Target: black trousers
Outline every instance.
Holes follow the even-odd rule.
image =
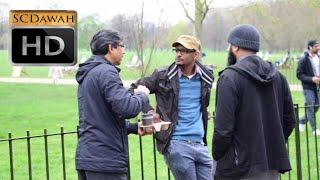
[[[92,171],[78,170],[78,180],[127,180],[127,174],[112,173],[98,172]]]

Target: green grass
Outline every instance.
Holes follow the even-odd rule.
[[[218,77],[218,72],[222,70],[226,67],[227,51],[213,51],[205,48],[206,56],[202,60],[204,64],[210,64],[214,66],[214,75],[217,80]],[[170,65],[174,60],[174,54],[169,50],[159,50],[155,51],[152,58],[150,63],[150,67],[147,72],[147,75],[153,72],[153,70],[161,66]],[[127,50],[125,55],[120,66],[118,66],[122,69],[120,75],[122,79],[127,80],[135,80],[140,78],[140,68],[129,68],[125,66],[125,63],[129,61],[135,52],[133,51]],[[44,78],[48,77],[48,67],[43,67],[27,66],[23,68],[26,73],[21,75],[23,77],[31,77]],[[2,50],[4,51],[0,51],[0,77],[11,77],[12,66],[8,63],[8,55],[7,51]],[[296,61],[291,61],[289,66],[284,68],[280,68],[280,70],[288,79],[289,83],[294,84],[300,84],[295,75],[296,65]],[[89,51],[82,51],[78,52],[79,62],[83,59],[88,59],[91,55]],[[284,53],[280,52],[270,54],[270,61],[275,62],[273,61],[281,59]],[[74,78],[74,72],[64,73],[64,78]],[[148,56],[149,50],[146,51],[146,56]]]
[[[78,123],[77,101],[76,92],[76,86],[59,86],[53,85],[31,84],[0,83],[0,123],[2,128],[0,130],[0,138],[8,138],[8,132],[11,132],[13,137],[17,137],[26,136],[26,131],[29,130],[31,135],[38,135],[43,134],[43,129],[48,129],[48,133],[55,133],[60,132],[60,127],[63,126],[65,131],[75,131]],[[36,138],[31,140],[32,163],[33,179],[45,180],[44,138]],[[16,140],[13,144],[15,179],[26,179],[28,172],[27,148],[25,140]],[[49,137],[49,155],[50,179],[62,179],[61,147],[59,136]],[[139,140],[138,136],[129,135],[130,157],[131,179],[141,179],[140,164]],[[155,179],[154,172],[152,141],[152,136],[143,136],[144,175],[145,179]],[[65,135],[66,143],[66,163],[67,179],[76,179],[76,173],[74,165],[74,158],[76,143],[76,134]],[[215,66],[214,72],[216,81],[218,77],[217,73],[225,67],[227,54],[226,52],[220,52],[205,50],[207,56],[202,60],[206,64],[211,64]],[[9,179],[10,175],[9,167],[8,142],[0,142],[0,179]],[[148,73],[151,73],[156,67],[172,64],[174,55],[169,51],[157,51],[154,56]],[[120,67],[122,70],[120,74],[122,79],[133,80],[140,78],[139,69],[127,68],[124,65],[135,52],[127,51]],[[0,51],[0,77],[11,77],[11,66],[8,62],[7,51]],[[22,77],[47,77],[48,67],[24,67],[27,75],[23,74]],[[316,175],[316,164],[314,138],[309,129],[310,147],[310,164],[313,166],[310,169],[312,175]],[[307,158],[306,132],[301,133],[301,146],[302,152],[304,177],[306,177],[305,173],[308,172]],[[157,153],[158,179],[167,179],[167,169],[162,156]],[[290,154],[293,170],[290,177],[295,180],[296,166],[294,136],[294,132],[290,138]],[[289,69],[280,69],[287,77],[289,82],[294,84],[298,83],[295,77],[296,62],[292,62]],[[304,101],[302,92],[293,92],[294,102],[302,106]],[[210,121],[208,129],[208,139],[210,152],[213,127],[213,121]],[[212,93],[209,111],[212,112],[214,108],[215,91],[213,89]],[[78,58],[89,58],[90,52],[79,52]],[[278,55],[274,54],[271,58],[271,60],[281,59],[281,53]],[[64,77],[67,78],[74,78],[72,73]],[[154,97],[150,100],[154,105]],[[303,109],[298,112],[303,115]],[[284,179],[289,176],[285,174]]]
[[[31,136],[43,134],[46,128],[49,134],[60,132],[60,127],[63,126],[65,131],[75,131],[78,123],[77,99],[76,94],[76,86],[59,86],[53,85],[31,84],[0,83],[0,123],[2,128],[0,130],[0,139],[8,138],[8,133],[11,132],[13,138],[25,136],[28,129]],[[26,140],[13,140],[14,173],[15,179],[25,179],[28,175],[27,143]],[[61,144],[60,136],[48,136],[49,148],[49,157],[50,179],[62,179],[62,167]],[[33,179],[45,180],[45,173],[44,138],[32,138],[31,143],[32,165]],[[66,169],[67,179],[77,179],[74,163],[74,156],[77,139],[75,134],[67,134],[65,138]],[[131,172],[132,179],[140,179],[141,175],[140,170],[139,145],[139,138],[135,135],[130,135],[129,137]],[[8,142],[0,142],[0,179],[10,179],[9,158]],[[153,168],[152,143],[152,136],[146,136],[141,139],[143,139],[145,170],[147,171],[154,172]],[[159,178],[162,179],[166,177],[166,167],[161,155],[157,154],[157,158],[158,164]],[[153,173],[145,173],[146,179],[154,179]],[[151,95],[151,103],[154,103],[154,99]]]
[[[59,86],[53,85],[31,84],[0,83],[0,123],[2,128],[0,130],[0,138],[7,138],[10,131],[13,137],[17,137],[26,136],[26,130],[30,130],[30,135],[38,135],[43,134],[43,129],[48,129],[48,133],[56,133],[60,132],[60,127],[63,126],[65,131],[75,131],[78,123],[78,119],[76,91],[77,86]],[[48,137],[49,147],[49,157],[50,179],[62,179],[62,164],[60,136],[53,136]],[[13,144],[15,179],[25,179],[28,175],[27,144],[25,140],[16,140]],[[45,179],[44,138],[35,138],[31,140],[32,163],[33,179]],[[139,139],[137,135],[129,135],[131,175],[132,179],[141,179],[140,164]],[[76,179],[76,173],[74,165],[74,158],[76,143],[76,134],[65,135],[66,167],[67,179]],[[145,179],[155,179],[154,174],[152,136],[142,137],[143,143],[144,172]],[[0,179],[9,179],[10,175],[9,166],[8,142],[0,142]],[[315,153],[314,138],[309,131],[310,145],[310,153],[311,174],[316,174],[316,164]],[[157,151],[158,179],[166,179],[167,175],[167,169],[162,156]],[[306,147],[306,132],[300,134],[301,136],[301,143],[303,163],[303,173],[307,172],[306,159],[307,150]],[[290,138],[290,153],[293,170],[291,176],[295,178],[295,155],[294,132]],[[293,92],[294,102],[298,103],[302,107],[304,99],[301,92]],[[211,152],[211,143],[213,128],[213,121],[209,121],[208,136],[209,148]],[[209,109],[212,113],[214,106],[215,91],[213,89]],[[150,104],[154,104],[154,99],[152,96]],[[303,113],[303,109],[299,112]]]

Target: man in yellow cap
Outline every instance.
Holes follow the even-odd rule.
[[[203,179],[208,180],[212,179],[212,158],[209,156],[206,139],[208,115],[207,108],[209,104],[211,87],[214,79],[212,73],[203,65],[198,61],[201,51],[201,44],[199,40],[192,36],[186,35],[181,35],[172,45],[175,56],[175,62],[169,66],[157,68],[150,76],[141,79],[131,85],[131,90],[141,85],[145,85],[156,97],[156,110],[149,106],[149,113],[153,113],[154,121],[164,121],[171,122],[168,130],[164,131],[160,131],[156,133],[157,147],[158,151],[163,155],[168,166],[176,179],[187,180]]]

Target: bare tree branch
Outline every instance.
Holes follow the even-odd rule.
[[[181,0],[179,0],[179,1],[183,8],[187,18],[188,18],[194,25],[195,21],[190,15],[187,9],[184,4]]]
[[[207,5],[207,1],[205,0],[204,3],[205,8],[204,6],[204,12],[202,13],[202,17],[200,21],[202,23],[204,20],[210,8],[209,7],[213,1],[214,0],[211,0]]]

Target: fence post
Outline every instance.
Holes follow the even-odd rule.
[[[314,108],[312,107],[314,104],[314,102],[312,102],[312,105],[307,105],[309,104],[305,103],[305,116],[306,120],[305,123],[306,121],[305,125],[306,137],[307,153],[307,159],[308,165],[307,163],[308,169],[307,167],[308,175],[308,179],[310,180],[311,178],[311,173],[310,162],[309,143],[308,126],[309,118],[310,118],[307,111],[308,111],[308,108]]]
[[[317,136],[318,136],[317,132],[316,113],[318,107],[319,109],[319,104],[314,105],[316,104],[314,104],[313,109],[313,114],[315,125],[315,131],[314,136],[316,152],[316,157],[319,157],[318,156],[318,147],[317,138],[318,140]],[[318,158],[317,158],[316,159],[317,175],[317,179],[319,179],[319,163]]]
[[[65,159],[65,154],[64,139],[64,130],[62,126],[61,129],[61,135],[60,133],[61,137],[61,141],[62,155],[63,174],[63,179],[66,180],[66,174]]]
[[[49,165],[48,150],[48,142],[47,129],[44,129],[44,140],[45,150],[45,154],[46,170],[46,179],[48,180],[50,179],[49,176],[50,178],[49,173]]]
[[[13,154],[12,150],[13,152],[12,145],[12,135],[10,131],[8,134],[8,137],[9,148],[10,160],[10,168],[11,180],[14,180],[14,173],[13,158]]]
[[[141,169],[141,176],[142,180],[144,180],[144,172],[143,157],[143,152],[142,143],[142,139],[140,135],[139,137],[140,151],[140,155]]]
[[[154,158],[155,172],[155,180],[158,180],[157,167],[156,151],[156,144],[155,140],[156,142],[155,138],[155,134],[152,135],[153,147],[153,154]]]
[[[79,124],[77,127],[77,141],[79,138]]]
[[[28,129],[27,134],[27,144],[28,158],[28,162],[29,176],[29,180],[32,180],[32,167],[31,152],[30,137],[30,133]]]
[[[299,106],[298,104],[294,104],[295,116],[296,120],[295,135],[296,152],[296,158],[297,174],[297,180],[302,180],[302,175],[301,160],[301,156],[300,139],[299,122]]]

